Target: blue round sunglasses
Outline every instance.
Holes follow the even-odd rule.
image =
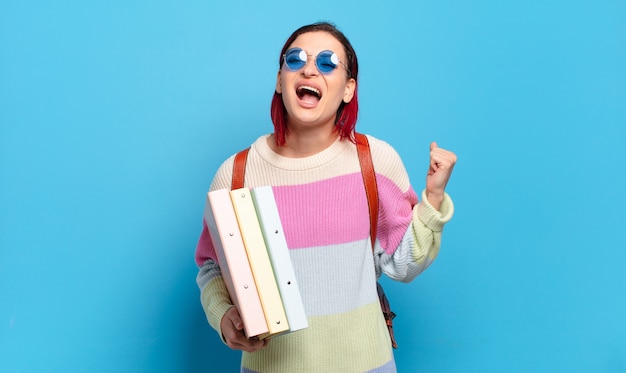
[[[318,70],[324,74],[330,74],[339,64],[343,65],[346,70],[349,74],[349,69],[339,58],[336,53],[330,50],[323,50],[315,58],[315,63]],[[285,64],[287,68],[293,71],[299,70],[305,66],[308,60],[309,55],[302,48],[291,48],[283,55]]]

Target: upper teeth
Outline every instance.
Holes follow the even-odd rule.
[[[315,94],[319,96],[320,95],[320,91],[317,89],[313,87],[309,86],[302,86],[298,88],[298,90],[302,90],[305,89],[315,93]]]

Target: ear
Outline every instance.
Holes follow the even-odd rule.
[[[279,94],[282,94],[281,77],[281,71],[279,70],[277,74],[275,91]]]
[[[345,103],[349,103],[352,99],[354,97],[354,93],[356,88],[356,82],[354,78],[349,78],[346,84],[346,85],[343,98],[343,102]]]

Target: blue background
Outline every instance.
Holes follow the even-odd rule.
[[[626,89],[626,2],[615,0],[581,1],[353,1],[279,2],[145,1],[2,1],[0,11],[0,372],[236,372],[240,355],[226,348],[207,324],[200,306],[193,255],[200,229],[204,197],[216,168],[225,158],[272,129],[268,113],[281,45],[292,31],[304,24],[326,19],[334,22],[350,37],[361,62],[359,130],[389,141],[402,156],[417,191],[423,189],[430,140],[456,152],[460,158],[448,188],[458,210],[446,229],[439,261],[410,285],[384,282],[397,316],[397,362],[401,372],[626,372]]]

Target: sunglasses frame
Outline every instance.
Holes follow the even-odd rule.
[[[341,64],[346,70],[349,75],[349,70],[347,66],[338,56],[334,51],[330,50],[324,50],[320,52],[315,56],[309,54],[301,48],[297,47],[294,47],[287,50],[283,55],[283,62],[287,69],[294,71],[298,71],[302,69],[307,63],[309,57],[315,57],[315,66],[319,72],[325,75],[332,73]],[[287,56],[292,54],[298,56],[298,64],[303,64],[299,67],[295,68],[288,63]],[[328,70],[320,66],[326,66],[328,61],[335,66],[330,70]],[[301,57],[303,52],[307,55],[307,59],[303,61]],[[338,59],[336,64],[332,59],[333,55]],[[320,57],[328,59],[325,61],[320,61]]]

